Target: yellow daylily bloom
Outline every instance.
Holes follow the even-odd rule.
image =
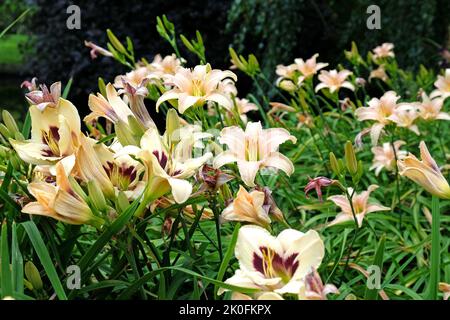
[[[62,159],[75,153],[78,149],[81,130],[80,118],[77,110],[73,104],[67,100],[60,98],[55,108],[47,107],[41,110],[37,106],[33,105],[29,108],[32,126],[30,140],[21,141],[10,139],[11,144],[22,160],[28,163],[38,165],[53,165]]]
[[[398,160],[399,173],[403,176],[405,176],[421,186],[430,193],[438,197],[446,199],[450,199],[450,188],[449,184],[441,172],[437,164],[430,154],[424,141],[420,141],[420,153],[422,161],[418,160],[413,154],[410,154],[402,160]]]

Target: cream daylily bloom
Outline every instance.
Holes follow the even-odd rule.
[[[223,128],[219,138],[219,142],[228,146],[228,150],[223,152],[216,156],[213,165],[215,168],[219,168],[228,163],[236,162],[242,179],[245,184],[250,187],[255,186],[254,180],[259,169],[266,167],[271,167],[282,170],[289,176],[294,172],[294,167],[291,161],[285,156],[278,152],[279,145],[289,140],[296,144],[296,138],[290,134],[287,130],[280,128],[263,129],[260,122],[248,122],[245,131],[236,126]]]
[[[268,214],[268,210],[264,209],[265,196],[264,192],[255,190],[248,193],[244,187],[241,186],[234,201],[223,210],[221,217],[224,221],[241,221],[259,225],[263,227],[267,227],[271,221]]]
[[[380,46],[377,46],[377,47],[373,49],[373,57],[375,60],[385,58],[391,57],[395,57],[395,55],[393,51],[394,47],[395,46],[391,43],[384,43]]]
[[[168,76],[176,74],[181,67],[182,61],[174,54],[165,56],[163,59],[160,54],[156,54],[153,61],[147,68],[150,73],[151,78],[158,78],[162,80],[166,80]]]
[[[397,161],[401,176],[405,176],[421,186],[430,193],[444,199],[450,199],[450,188],[449,184],[441,172],[437,164],[429,152],[425,143],[426,142],[420,141],[420,154],[423,161],[419,161],[413,154],[410,154],[402,160]]]
[[[316,231],[310,230],[305,233],[292,229],[287,229],[283,231],[276,237],[272,236],[266,229],[256,226],[242,226],[239,232],[235,250],[235,255],[239,262],[239,268],[232,277],[226,280],[225,283],[241,287],[257,289],[262,292],[272,292],[282,295],[286,293],[294,294],[298,294],[304,284],[305,278],[312,268],[317,269],[320,265],[325,254],[323,242]],[[223,293],[227,289],[220,288],[218,294]]]
[[[364,191],[359,194],[354,194],[352,198],[352,204],[354,209],[357,222],[359,227],[361,228],[364,217],[368,214],[374,212],[392,210],[388,207],[386,207],[379,204],[371,204],[368,202],[369,200],[370,193],[379,187],[376,185],[370,185],[367,191]],[[330,200],[340,207],[341,211],[332,222],[329,223],[329,226],[334,225],[348,221],[354,221],[354,219],[350,203],[345,195],[335,195],[328,198]],[[353,193],[353,189],[348,187],[348,191],[350,195]]]
[[[80,118],[77,110],[73,104],[67,100],[60,98],[56,107],[46,107],[41,111],[38,106],[32,105],[29,110],[32,124],[31,135],[31,140],[22,141],[10,139],[11,144],[23,161],[37,165],[52,165],[66,157],[75,153],[79,145],[79,138],[81,130]]]
[[[249,100],[244,98],[241,99],[236,97],[235,100],[237,110],[241,119],[246,124],[248,120],[246,114],[247,113],[251,111],[255,111],[259,109],[258,108],[254,103],[249,102]]]
[[[376,69],[371,71],[369,76],[369,80],[376,78],[377,78],[385,82],[389,79],[389,78],[385,70],[383,64]]]
[[[385,143],[381,146],[374,146],[371,150],[374,155],[373,163],[369,170],[375,170],[375,174],[377,177],[383,168],[389,171],[393,171],[396,166],[396,155],[398,159],[403,159],[407,154],[407,152],[403,150],[399,150],[400,147],[406,143],[400,140],[394,142],[395,153],[390,142]]]
[[[444,76],[439,75],[437,79],[434,83],[436,89],[431,93],[430,97],[433,98],[440,96],[445,99],[446,98],[450,96],[450,68],[449,68],[445,70],[445,72]]]
[[[401,97],[396,95],[395,91],[389,91],[385,93],[380,99],[376,98],[372,98],[368,103],[368,107],[362,107],[358,108],[355,112],[356,116],[359,121],[363,121],[372,120],[377,122],[371,127],[370,133],[373,146],[377,144],[379,137],[384,126],[392,122],[390,118],[393,114],[397,107],[397,101]]]
[[[342,70],[338,72],[337,70],[325,71],[327,70],[322,70],[318,77],[321,82],[315,88],[315,93],[323,89],[328,88],[332,94],[333,93],[343,87],[353,91],[355,90],[354,86],[348,81],[346,81],[347,77],[353,73],[347,70]]]
[[[207,101],[214,101],[228,110],[232,110],[233,104],[229,96],[225,92],[221,91],[221,83],[225,78],[230,78],[237,82],[237,76],[232,72],[228,70],[224,71],[216,69],[212,69],[208,63],[207,65],[197,65],[193,70],[185,68],[181,68],[172,76],[168,76],[167,82],[173,86],[173,89],[166,91],[158,100],[156,104],[157,111],[160,104],[166,101],[173,100],[177,100],[178,103],[177,108],[182,115],[188,108],[195,106],[202,106]]]
[[[420,135],[419,129],[415,122],[419,116],[417,109],[418,109],[418,103],[399,103],[393,113],[388,119],[395,123],[399,127],[403,127],[408,129],[414,132],[415,134]]]
[[[435,98],[431,100],[424,92],[422,95],[422,101],[418,107],[419,111],[419,115],[422,119],[427,120],[450,120],[450,114],[441,111],[444,104],[444,99],[440,97]]]
[[[56,185],[43,182],[36,182],[28,184],[28,189],[35,198],[37,200],[28,204],[23,207],[22,212],[31,214],[47,216],[66,223],[73,224],[92,224],[97,226],[102,223],[102,219],[95,216],[92,212],[88,205],[78,193],[71,187],[65,170],[63,164],[60,162],[56,164]],[[75,158],[72,154],[71,158]]]
[[[320,54],[314,54],[311,58],[307,59],[305,63],[304,59],[298,58],[294,60],[296,65],[298,69],[305,78],[309,78],[315,74],[321,69],[325,68],[330,64],[326,63],[317,63],[316,60],[319,55]]]

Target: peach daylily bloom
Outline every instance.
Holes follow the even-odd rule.
[[[243,187],[241,185],[236,197],[232,203],[223,210],[221,217],[224,221],[241,221],[246,222],[264,227],[267,227],[271,221],[268,214],[268,210],[264,209],[265,196],[264,192],[256,190],[249,192]]]
[[[387,91],[380,99],[376,98],[372,98],[368,103],[368,106],[358,108],[355,112],[356,117],[360,121],[365,121],[370,120],[377,122],[371,126],[370,133],[373,146],[377,144],[381,132],[385,125],[391,123],[391,119],[389,117],[393,114],[397,107],[397,100],[401,98],[393,91]]]
[[[297,68],[305,78],[308,78],[316,74],[319,70],[324,68],[328,66],[330,64],[326,63],[317,63],[316,60],[319,55],[320,54],[314,54],[311,58],[307,59],[305,63],[304,59],[298,58],[294,60],[296,65],[298,66]]]
[[[385,82],[389,79],[389,78],[383,66],[383,64],[376,69],[371,71],[369,76],[369,80],[376,78],[377,78]]]
[[[414,132],[415,134],[420,135],[419,129],[415,122],[419,116],[417,109],[418,109],[418,103],[399,103],[393,113],[388,119],[395,123],[399,127],[403,127],[408,129]]]
[[[354,194],[352,198],[352,204],[354,209],[358,227],[361,227],[364,217],[368,214],[374,212],[391,210],[391,208],[383,206],[379,204],[372,204],[368,203],[371,192],[372,192],[379,187],[376,185],[370,185],[367,191],[364,191],[359,194]],[[340,207],[341,211],[332,222],[329,223],[329,226],[349,221],[354,221],[354,218],[350,203],[345,195],[335,195],[328,198],[330,200]],[[351,195],[353,192],[353,188],[348,188],[348,193]]]
[[[296,138],[290,134],[287,130],[280,128],[263,129],[260,122],[248,122],[245,131],[242,128],[235,126],[223,128],[219,138],[219,142],[228,146],[228,150],[223,152],[215,157],[213,167],[219,168],[228,163],[236,162],[242,179],[245,184],[250,187],[255,187],[254,180],[259,169],[266,167],[273,167],[284,171],[287,175],[291,175],[294,171],[294,167],[291,161],[285,156],[278,152],[279,145],[289,140],[296,144]]]
[[[240,228],[234,254],[239,261],[239,268],[231,278],[227,279],[224,283],[246,288],[258,289],[258,294],[266,292],[273,292],[279,295],[288,294],[298,294],[304,285],[305,278],[311,269],[319,267],[324,256],[324,244],[317,231],[311,230],[305,233],[292,229],[283,230],[277,237],[272,236],[267,230],[258,226],[247,225]],[[222,293],[228,289],[220,288],[218,294]]]
[[[325,88],[329,89],[331,93],[337,91],[341,88],[346,88],[352,91],[355,90],[354,86],[348,81],[346,81],[347,77],[353,73],[347,70],[342,70],[338,72],[337,70],[325,71],[327,70],[322,70],[318,77],[321,82],[315,88],[315,93]]]
[[[32,105],[29,110],[32,124],[31,133],[31,139],[24,141],[10,139],[11,144],[22,160],[28,163],[36,165],[54,165],[59,161],[73,154],[77,151],[79,144],[79,137],[81,133],[81,124],[79,115],[75,106],[67,100],[60,98],[57,104],[54,108],[48,107],[41,110],[36,105]]]
[[[235,100],[237,110],[241,119],[244,123],[247,123],[247,118],[246,113],[251,112],[249,111],[254,111],[258,110],[258,108],[256,104],[252,103],[247,99],[243,98],[241,99],[236,97]]]
[[[431,93],[430,97],[433,98],[440,96],[445,99],[446,98],[450,96],[450,68],[449,68],[445,70],[445,72],[444,76],[440,75],[439,75],[437,79],[434,83],[434,86],[437,88]]]
[[[440,97],[435,98],[431,100],[424,92],[422,95],[422,101],[418,107],[419,111],[419,115],[422,119],[427,120],[450,120],[450,114],[441,111],[444,104],[444,99]]]
[[[418,160],[413,154],[410,154],[402,160],[398,160],[398,166],[400,171],[400,175],[407,177],[422,187],[430,193],[444,199],[450,199],[450,188],[449,184],[441,172],[437,164],[430,154],[424,141],[420,141],[420,153],[422,161]]]
[[[165,80],[167,79],[167,76],[175,75],[177,71],[181,68],[182,62],[175,54],[165,56],[163,59],[160,54],[156,54],[151,64],[147,66],[147,68],[150,74],[150,77]]]
[[[407,152],[403,150],[399,150],[400,147],[406,143],[400,140],[394,142],[395,153],[392,147],[391,143],[385,143],[381,146],[374,146],[371,150],[374,155],[373,163],[369,170],[375,170],[375,174],[377,177],[383,168],[389,171],[393,171],[396,166],[396,159],[395,155],[397,156],[397,159],[403,159],[407,154]]]
[[[439,291],[443,292],[443,300],[448,300],[450,297],[450,284],[442,282],[440,282],[439,285]]]
[[[395,46],[391,43],[384,43],[380,46],[377,46],[377,47],[373,49],[373,57],[375,60],[385,58],[391,57],[395,57],[395,55],[393,51],[394,47]]]
[[[102,219],[94,215],[86,202],[71,186],[64,168],[63,164],[60,162],[56,164],[56,186],[52,184],[43,182],[33,182],[28,185],[28,189],[37,201],[28,204],[23,207],[22,212],[30,214],[47,216],[66,223],[73,224],[90,224],[98,226],[104,223]]]
[[[222,81],[227,78],[237,81],[236,75],[232,72],[228,70],[224,71],[216,69],[212,69],[208,63],[207,65],[198,65],[193,69],[181,68],[172,76],[168,76],[167,82],[174,86],[172,89],[165,92],[158,100],[156,104],[157,111],[160,104],[166,101],[175,100],[178,102],[177,107],[179,112],[182,114],[191,107],[196,106],[202,106],[207,101],[214,101],[228,110],[233,110],[233,103],[228,94],[220,90]]]

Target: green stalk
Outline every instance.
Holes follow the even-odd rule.
[[[432,200],[432,228],[431,251],[430,274],[427,297],[430,300],[437,300],[438,289],[438,285],[440,280],[440,215],[439,198],[433,195]]]

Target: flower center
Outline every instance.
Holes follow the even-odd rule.
[[[253,265],[255,269],[261,273],[267,278],[271,278],[280,277],[285,284],[291,279],[298,267],[300,263],[295,259],[299,254],[295,253],[285,258],[282,257],[271,248],[263,247],[259,247],[262,254],[262,257],[255,252],[253,255]]]
[[[44,155],[49,157],[52,156],[60,156],[59,144],[60,136],[57,127],[51,126],[53,127],[50,127],[48,132],[42,131],[42,143],[48,146],[48,150],[44,150]]]
[[[107,167],[105,167],[105,171],[106,171],[113,185],[117,187],[123,191],[128,190],[129,186],[137,177],[137,169],[133,166],[128,166],[125,164],[119,164],[115,163],[107,162]]]
[[[195,96],[203,96],[205,95],[203,85],[203,81],[199,79],[193,79],[192,82],[192,95]]]

